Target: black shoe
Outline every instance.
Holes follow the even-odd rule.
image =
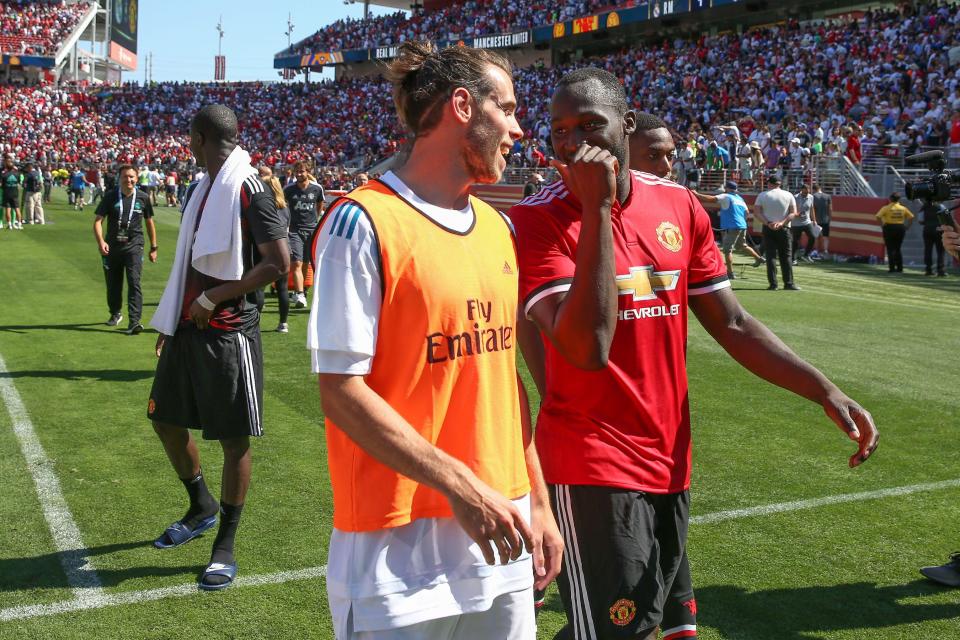
[[[123,317],[121,313],[112,314],[106,324],[108,326],[118,326],[121,321]]]
[[[939,566],[925,567],[920,569],[921,574],[933,581],[947,586],[956,587],[960,587],[960,552],[951,553],[950,559],[946,564]]]
[[[774,285],[769,285],[766,289],[770,291],[774,291],[778,290],[779,287],[777,285],[773,284]]]
[[[143,325],[138,322],[136,323],[132,323],[125,332],[128,335],[137,335],[141,333],[144,329]]]
[[[786,284],[784,287],[785,290],[798,291],[802,289],[800,287],[796,285],[791,283],[792,284]]]
[[[934,274],[932,270],[926,270],[924,273],[925,276],[933,276]]]
[[[937,277],[947,277],[947,273],[943,272],[939,272],[938,274],[937,272]]]

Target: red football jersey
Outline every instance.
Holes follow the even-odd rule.
[[[614,205],[612,220],[619,302],[619,316],[607,367],[598,371],[581,370],[568,363],[545,337],[546,389],[537,424],[536,442],[547,483],[611,486],[654,493],[675,493],[690,487],[690,429],[686,359],[688,297],[730,287],[723,258],[715,242],[708,215],[687,188],[645,173],[633,172],[631,194],[625,203]],[[542,298],[571,288],[580,227],[580,204],[560,180],[514,206],[508,214],[516,228],[520,267],[520,294],[525,314]]]

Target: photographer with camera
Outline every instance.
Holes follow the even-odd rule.
[[[921,223],[923,227],[923,237],[925,272],[925,276],[933,276],[933,258],[934,248],[936,252],[936,275],[941,278],[946,276],[944,261],[944,246],[942,241],[941,220],[942,215],[948,215],[946,207],[941,203],[925,200],[921,208]]]

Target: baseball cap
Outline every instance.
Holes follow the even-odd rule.
[[[736,191],[738,189],[738,185],[736,182],[731,180],[732,181],[727,181],[725,184],[725,188],[728,190],[732,191]]]

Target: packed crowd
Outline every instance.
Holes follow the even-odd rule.
[[[413,39],[452,40],[533,28],[593,13],[599,10],[625,3],[617,0],[564,0],[560,2],[548,2],[544,0],[466,0],[442,9],[410,15],[403,12],[363,19],[344,19],[331,23],[278,55],[300,54],[312,51],[334,51],[358,49],[396,44]]]
[[[814,156],[847,156],[856,165],[884,144],[899,144],[909,153],[923,146],[960,145],[960,71],[950,67],[950,50],[960,46],[960,8],[935,3],[915,9],[868,13],[864,19],[832,24],[790,24],[695,40],[677,40],[576,62],[604,67],[622,79],[635,108],[660,115],[677,133],[680,170],[735,169],[748,183],[757,171],[772,169],[789,176],[808,166]],[[145,87],[134,84],[94,91],[0,87],[0,149],[55,164],[80,161],[172,164],[189,158],[188,141],[189,117],[203,104],[219,101],[234,108],[242,122],[241,142],[258,161],[274,167],[309,158],[317,166],[368,166],[395,153],[406,137],[394,115],[388,86],[380,79],[349,79],[335,82],[305,84],[157,84]],[[515,77],[519,119],[527,136],[514,147],[512,166],[545,166],[550,158],[548,104],[552,87],[573,65],[517,69]]]
[[[149,86],[129,85],[96,91],[42,87],[0,87],[0,128],[5,132],[0,150],[51,164],[85,161],[170,165],[190,158],[188,136],[190,117],[201,105],[213,102],[227,103],[242,117],[241,144],[250,150],[255,162],[273,166],[310,158],[317,166],[366,165],[393,154],[404,139],[387,97],[390,93],[380,81],[354,80],[341,82],[292,85],[251,83],[230,85],[162,83]]]
[[[39,2],[35,0],[0,0],[0,52],[11,54],[54,55],[65,38],[70,35],[77,26],[81,17],[89,10],[89,5],[85,3],[68,4],[62,0]]]

